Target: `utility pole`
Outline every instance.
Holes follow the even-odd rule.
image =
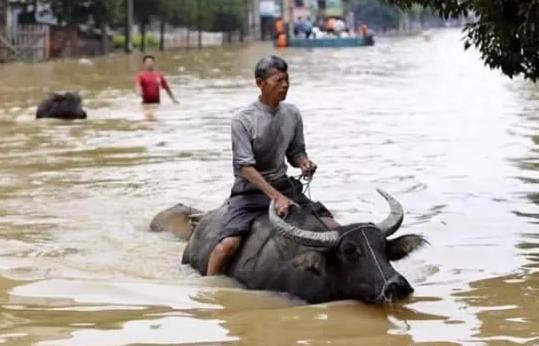
[[[240,32],[240,41],[243,42],[244,40],[245,35],[249,36],[249,0],[243,0],[243,5],[245,12],[244,11],[245,19],[242,23],[242,26]]]
[[[261,32],[260,9],[260,0],[246,0],[247,10],[247,19],[249,34],[251,40],[256,40],[260,39]]]
[[[285,17],[285,11],[286,11],[288,19],[287,21],[285,18],[285,23],[288,22],[288,37],[292,38],[293,36],[294,38],[294,18],[293,14],[294,10],[294,4],[293,0],[285,0],[283,4],[287,7],[282,9],[283,15],[283,20]]]
[[[3,31],[7,26],[7,0],[0,0],[0,31]]]
[[[252,3],[252,7],[253,29],[253,39],[258,41],[261,37],[261,27],[260,6],[260,0],[253,0]]]
[[[253,18],[253,13],[252,11],[254,4],[253,5],[254,0],[244,0],[244,4],[246,17],[245,25],[246,29],[246,33],[249,37],[251,41],[254,39]]]
[[[0,37],[1,39],[3,34],[7,37],[11,36],[10,35],[10,31],[8,27],[8,0],[0,0]],[[2,42],[0,41],[0,43],[4,43]]]
[[[202,11],[201,0],[197,0],[197,12],[198,40],[198,47],[199,49],[202,48]]]
[[[133,5],[133,0],[125,0],[126,9],[125,34],[125,44],[124,48],[126,53],[131,53],[133,49],[132,41],[132,37],[133,15],[134,10]]]

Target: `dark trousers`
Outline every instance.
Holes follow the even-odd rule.
[[[262,191],[249,191],[249,193],[243,194],[239,193],[231,196],[228,201],[228,208],[225,217],[225,223],[220,235],[219,240],[220,241],[228,237],[243,236],[250,233],[252,224],[257,217],[268,213],[269,206],[271,201]],[[326,207],[321,202],[313,202],[303,194],[302,189],[303,186],[299,180],[292,178],[288,178],[273,186],[287,197],[300,205],[300,206],[309,208],[320,217],[332,217],[332,215]]]

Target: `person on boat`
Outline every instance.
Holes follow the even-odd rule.
[[[268,56],[259,60],[255,68],[255,81],[261,93],[258,99],[238,112],[231,120],[232,161],[235,179],[228,202],[228,207],[218,243],[212,251],[207,267],[207,275],[217,275],[225,272],[231,259],[237,251],[243,238],[251,232],[251,224],[259,216],[268,212],[268,208],[272,199],[279,214],[286,215],[294,198],[298,204],[313,203],[301,192],[302,184],[296,179],[288,177],[285,160],[294,167],[301,169],[302,175],[311,178],[315,172],[317,167],[309,158],[306,151],[301,113],[296,106],[284,102],[289,89],[288,65],[282,58],[275,56]],[[333,229],[338,226],[331,214],[321,203],[314,203],[315,211],[329,228]]]
[[[335,32],[336,36],[340,37],[343,32],[344,32],[346,28],[346,24],[344,22],[341,18],[337,18],[335,21],[334,30],[334,34]]]
[[[319,17],[317,23],[317,27],[319,31],[324,32],[328,29],[327,28],[326,22],[323,17]]]
[[[342,33],[341,32],[339,37],[343,38],[347,38],[351,37],[350,32],[350,31],[347,27]]]
[[[286,34],[286,30],[284,21],[282,18],[278,18],[275,22],[275,31],[276,35],[282,34]]]
[[[368,35],[368,28],[366,24],[361,24],[359,28],[359,32],[360,36],[365,37],[369,36]]]
[[[304,33],[304,22],[302,17],[300,15],[294,23],[294,36],[296,36],[296,37],[303,33]]]
[[[315,26],[312,30],[311,37],[314,39],[318,39],[323,38],[325,37],[325,33],[322,31],[321,31],[319,27]]]
[[[307,17],[305,21],[303,23],[303,31],[305,35],[305,36],[308,40],[311,36],[313,29],[313,24],[310,17]]]
[[[283,18],[277,18],[275,22],[275,35],[276,43],[277,47],[283,48],[288,46],[288,38],[286,32],[286,26],[284,22]]]
[[[327,19],[326,25],[326,29],[327,33],[332,34],[335,32],[336,19],[332,17],[331,17]]]

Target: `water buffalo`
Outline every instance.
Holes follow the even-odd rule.
[[[391,239],[387,238],[397,231],[403,221],[403,211],[401,206],[395,199],[385,192],[378,190],[390,205],[391,212],[386,219],[379,223],[356,223],[340,227],[329,232],[314,214],[304,209],[293,207],[285,219],[278,216],[272,202],[267,215],[261,216],[252,224],[252,232],[243,241],[242,246],[232,261],[226,273],[251,289],[275,290],[290,293],[312,303],[318,303],[337,300],[354,299],[370,303],[382,303],[405,298],[414,291],[406,279],[393,268],[390,262],[400,260],[415,250],[426,244],[426,240],[418,235],[410,234]],[[218,239],[226,209],[226,204],[203,215],[197,213],[192,215],[197,224],[184,252],[181,263],[190,265],[204,275],[206,271],[209,256]],[[191,209],[179,204],[175,210],[188,214]],[[165,225],[168,221],[154,219],[153,224]],[[159,217],[174,215],[173,210],[169,209],[165,214],[161,213]],[[172,224],[183,218],[176,218]]]
[[[77,93],[68,92],[64,93],[53,93],[40,103],[36,112],[36,118],[48,118],[71,119],[86,119],[87,115],[85,111],[82,108],[82,104],[80,96]]]

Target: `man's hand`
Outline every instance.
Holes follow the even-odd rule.
[[[291,201],[285,196],[281,194],[281,195],[276,198],[275,201],[275,207],[277,210],[277,214],[282,217],[286,216],[288,214],[289,206],[291,205]]]
[[[253,166],[245,166],[240,169],[240,174],[259,189],[265,193],[270,199],[274,201],[276,210],[278,215],[282,216],[286,216],[289,210],[289,205],[293,203],[285,196],[280,192],[273,187],[268,183],[257,169]]]
[[[299,167],[301,170],[303,178],[304,177],[309,179],[312,178],[317,168],[316,164],[310,160],[308,159],[304,159],[299,163]]]
[[[179,102],[176,98],[172,92],[172,90],[168,87],[166,88],[165,89],[171,100],[174,104],[179,104]]]

